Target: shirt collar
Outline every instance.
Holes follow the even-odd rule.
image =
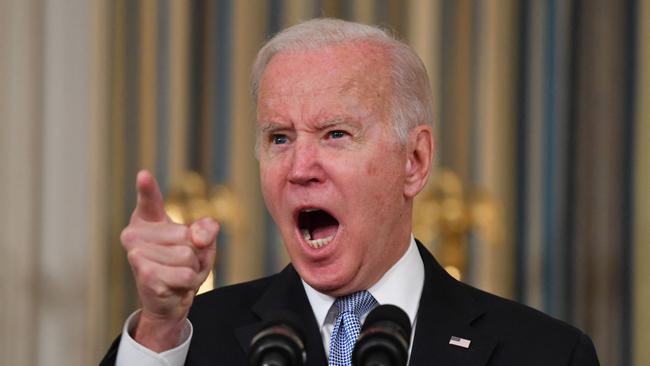
[[[368,290],[373,296],[379,304],[390,304],[398,306],[406,312],[413,326],[415,321],[424,281],[424,266],[413,237],[411,234],[410,244],[406,251],[398,261]],[[319,327],[323,327],[326,321],[327,315],[335,300],[334,297],[321,293],[310,286],[303,280],[302,282]]]

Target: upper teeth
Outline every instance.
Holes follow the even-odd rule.
[[[333,234],[325,238],[317,239],[311,239],[311,236],[308,229],[303,229],[302,232],[304,238],[308,245],[316,249],[320,248],[331,242],[335,235],[336,234]]]

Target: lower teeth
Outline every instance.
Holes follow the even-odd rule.
[[[304,229],[303,228],[302,233],[304,238],[310,247],[317,249],[322,247],[331,242],[334,237],[334,235],[332,235],[328,237],[320,239],[311,239],[311,236],[308,230]]]

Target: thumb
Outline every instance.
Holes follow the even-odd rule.
[[[164,208],[164,203],[162,194],[155,178],[146,170],[141,170],[136,177],[137,203],[133,216],[145,221],[156,222],[165,221],[167,218]]]
[[[192,224],[190,228],[191,241],[196,249],[197,254],[200,264],[200,272],[205,275],[212,269],[216,253],[216,237],[220,228],[218,223],[213,218],[204,218]]]
[[[206,248],[214,244],[217,235],[220,228],[218,222],[212,218],[206,217],[195,222],[190,226],[191,240],[193,244],[197,249],[201,249]]]

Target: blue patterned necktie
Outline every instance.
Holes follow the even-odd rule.
[[[360,332],[361,327],[360,318],[378,305],[376,301],[368,291],[361,291],[337,299],[334,304],[338,307],[339,312],[336,318],[330,340],[329,366],[351,366],[351,358],[353,349]]]

